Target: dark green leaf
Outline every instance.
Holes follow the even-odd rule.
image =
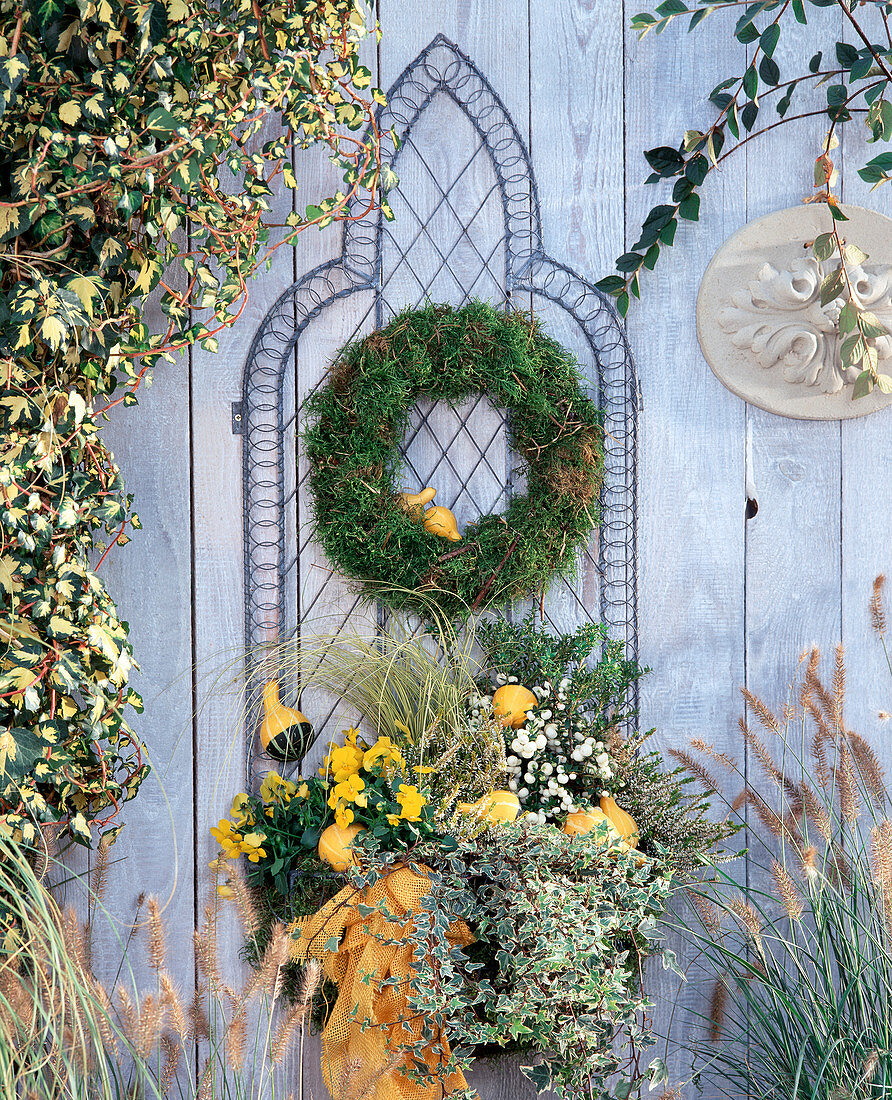
[[[684,169],[684,159],[679,150],[666,146],[645,151],[645,156],[651,168],[661,176],[666,177],[676,175]]]
[[[687,161],[685,168],[685,175],[696,186],[701,185],[709,172],[709,162],[706,156],[701,153],[697,153]]]
[[[854,63],[858,60],[859,52],[857,48],[850,44],[845,42],[836,42],[836,54],[840,67],[846,69],[850,69]]]
[[[616,264],[617,270],[624,273],[629,273],[637,270],[643,260],[643,255],[636,252],[630,252],[622,255],[617,259]]]
[[[780,79],[780,73],[779,68],[775,61],[769,57],[763,57],[760,63],[759,70],[760,77],[764,83],[770,86],[774,86],[778,84]]]
[[[843,84],[829,85],[826,92],[828,105],[833,106],[839,106],[845,103],[849,93],[846,85]]]
[[[775,22],[768,25],[760,37],[760,48],[762,52],[766,57],[771,58],[777,45],[780,33],[780,28],[779,23]]]

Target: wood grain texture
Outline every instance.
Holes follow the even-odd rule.
[[[872,580],[879,574],[892,574],[892,449],[889,445],[892,417],[888,410],[871,416],[841,423],[841,485],[842,511],[841,534],[841,638],[845,647],[848,670],[848,685],[845,711],[850,726],[867,738],[876,749],[888,775],[892,772],[892,749],[885,720],[879,715],[892,712],[892,678],[878,637],[871,627],[868,604]],[[877,210],[892,218],[892,190],[887,185],[873,191],[858,175],[856,170],[882,151],[877,145],[868,143],[869,132],[859,117],[846,126],[842,139],[843,167],[842,200]],[[855,37],[847,26],[847,41]],[[870,242],[861,245],[870,254]],[[886,591],[892,595],[892,583]]]
[[[623,46],[624,22],[623,7],[619,0],[596,3],[574,0],[551,10],[539,4],[531,8],[530,39],[530,148],[539,189],[544,248],[556,261],[567,263],[583,277],[595,283],[624,249]],[[581,555],[577,578],[556,583],[544,602],[545,619],[552,629],[569,631],[591,618],[600,619],[600,586],[597,568],[598,532],[590,540],[589,555]],[[594,380],[596,368],[582,331],[566,311],[534,295],[532,305],[549,333],[577,355],[583,372]]]
[[[113,925],[98,920],[96,956],[102,977],[113,977],[122,952],[116,936],[125,935],[134,918],[140,893],[156,895],[171,929],[190,928],[194,901],[191,664],[191,609],[192,599],[189,380],[189,356],[181,356],[175,364],[159,366],[154,384],[140,393],[138,409],[115,408],[105,434],[143,525],[126,547],[113,547],[102,567],[103,578],[124,619],[131,623],[130,637],[141,670],[131,680],[145,700],[145,714],[131,717],[131,723],[146,745],[153,771],[136,800],[123,806],[122,819],[127,823],[111,853],[113,863],[104,902]],[[179,935],[170,938],[168,961],[172,972],[185,975],[193,973],[191,937]],[[154,989],[155,981],[142,952],[134,952],[133,977],[138,987]],[[113,969],[102,973],[105,961]]]
[[[642,683],[641,721],[645,730],[655,726],[660,747],[683,747],[692,736],[705,737],[723,751],[736,752],[737,688],[744,676],[744,407],[710,372],[697,345],[694,311],[699,282],[708,261],[722,241],[745,222],[745,164],[731,161],[704,189],[700,226],[680,225],[675,246],[643,282],[643,303],[630,311],[629,332],[638,362],[643,404],[639,466],[640,640],[641,661],[653,669]],[[715,17],[698,29],[696,78],[692,80],[692,54],[679,44],[679,31],[639,42],[627,28],[625,76],[627,247],[633,246],[646,211],[663,199],[663,187],[640,185],[648,170],[640,151],[678,142],[686,129],[709,123],[715,111],[702,105],[712,86],[745,66],[743,50],[729,45],[730,30]],[[695,974],[684,988],[654,960],[648,971],[649,988],[656,1003],[654,1027],[674,1085],[689,1076],[689,1060],[678,1047],[697,1038],[698,1014],[704,1011],[704,992]],[[665,1038],[669,1019],[675,1021],[672,1037]],[[692,960],[681,952],[683,966]]]
[[[784,701],[800,653],[815,644],[830,652],[840,633],[840,422],[810,422],[790,420],[750,407],[748,417],[752,443],[752,466],[759,513],[747,524],[747,685],[774,706]],[[827,128],[826,119],[815,118],[775,130],[747,147],[747,215],[751,219],[796,203],[813,192],[813,161],[820,153]],[[801,69],[801,61],[841,35],[843,18],[836,9],[811,13],[809,25],[783,37],[774,57],[784,75]],[[766,122],[777,117],[766,98]]]

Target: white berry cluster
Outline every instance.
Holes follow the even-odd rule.
[[[523,816],[540,824],[550,820],[559,820],[580,808],[580,802],[591,802],[607,791],[600,789],[615,777],[614,763],[604,742],[591,735],[591,723],[575,712],[570,692],[571,680],[563,677],[556,685],[548,680],[529,688],[539,701],[537,708],[528,712],[525,723],[518,729],[509,729],[506,761],[509,787],[527,809]],[[469,699],[470,721],[479,723],[485,711],[492,707],[492,694],[483,694]],[[519,683],[517,676],[495,676],[496,686]]]

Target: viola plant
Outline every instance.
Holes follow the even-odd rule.
[[[395,180],[383,164],[374,106],[384,101],[358,57],[361,42],[372,29],[364,5],[353,0],[269,4],[171,0],[147,6],[125,0],[37,0],[30,4],[0,3],[0,149],[4,183],[0,212],[0,716],[0,831],[31,842],[37,824],[64,820],[81,843],[109,824],[146,775],[141,746],[126,721],[141,704],[127,682],[134,662],[124,623],[99,576],[106,555],[140,525],[99,429],[113,407],[137,404],[136,390],[153,368],[198,341],[207,350],[244,309],[249,280],[277,248],[291,245],[299,231],[380,210],[390,217],[384,192]],[[296,158],[321,143],[342,175],[342,186],[277,222],[270,200],[280,183],[294,189]]]
[[[737,0],[665,1],[632,17],[632,26],[642,38],[681,21],[692,31],[716,12],[736,15],[732,36],[748,48],[746,69],[721,80],[707,97],[717,114],[705,129],[688,129],[677,144],[650,149],[644,154],[651,171],[645,182],[657,186],[673,180],[670,199],[652,207],[632,248],[616,259],[617,272],[601,280],[597,286],[614,297],[621,315],[626,315],[632,298],[640,297],[642,275],[654,269],[663,252],[674,244],[680,224],[700,220],[700,189],[734,151],[770,130],[824,114],[830,123],[827,137],[815,154],[815,191],[803,201],[827,204],[827,228],[813,241],[803,241],[820,264],[828,261],[820,291],[821,306],[839,300],[840,362],[846,376],[854,381],[853,400],[868,394],[877,386],[883,393],[892,393],[892,378],[879,370],[876,340],[890,335],[887,328],[858,298],[855,274],[868,257],[862,242],[847,240],[841,227],[848,219],[834,190],[838,174],[830,157],[842,125],[859,118],[868,131],[868,143],[888,143],[892,138],[892,5],[885,3],[854,4],[847,0],[775,0],[741,5]],[[839,7],[852,41],[832,41],[791,72],[782,72],[776,53],[783,36],[793,42],[812,8]],[[892,181],[892,152],[880,152],[858,169],[859,176],[875,188]]]
[[[331,841],[343,836],[352,841],[360,831],[389,850],[405,850],[432,832],[432,810],[429,798],[418,786],[418,770],[409,767],[399,747],[388,736],[380,736],[369,745],[353,727],[342,732],[343,743],[331,742],[318,774],[291,780],[272,770],[265,776],[257,795],[236,794],[229,816],[210,829],[222,852],[213,868],[225,880],[231,875],[226,861],[247,860],[246,877],[249,884],[287,899],[291,893],[289,873],[318,867],[319,855]],[[225,881],[219,886],[225,897],[231,889]]]

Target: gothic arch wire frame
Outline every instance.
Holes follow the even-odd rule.
[[[570,268],[547,257],[542,246],[538,194],[528,152],[502,101],[476,66],[452,43],[439,34],[396,80],[378,117],[382,129],[396,128],[407,148],[415,123],[439,93],[447,95],[469,120],[478,143],[465,168],[483,151],[490,160],[503,213],[504,268],[499,273],[505,307],[518,295],[532,295],[560,306],[580,328],[593,360],[586,367],[589,385],[606,416],[605,469],[596,569],[600,579],[600,615],[613,637],[624,640],[632,656],[637,652],[636,528],[637,512],[637,413],[640,399],[633,361],[624,330],[609,300]],[[347,224],[341,256],[308,272],[278,298],[256,333],[247,358],[236,429],[243,437],[244,580],[249,704],[256,703],[262,646],[292,634],[300,625],[286,622],[286,576],[295,568],[301,551],[299,530],[296,557],[286,561],[286,513],[301,486],[286,494],[285,446],[301,410],[285,420],[286,379],[301,336],[311,321],[340,301],[360,292],[372,292],[375,327],[386,323],[388,281],[382,260],[385,245],[396,249],[399,267],[412,247],[422,236],[441,261],[429,284],[448,266],[452,250],[445,252],[427,230],[432,217],[449,199],[457,180],[448,185],[425,222],[421,223],[409,247],[402,250],[383,218]],[[490,260],[473,245],[469,227],[479,210],[460,228],[491,278]],[[253,737],[248,736],[248,774],[255,772]],[[253,733],[256,709],[248,705],[249,733]],[[422,302],[428,290],[416,276]]]

